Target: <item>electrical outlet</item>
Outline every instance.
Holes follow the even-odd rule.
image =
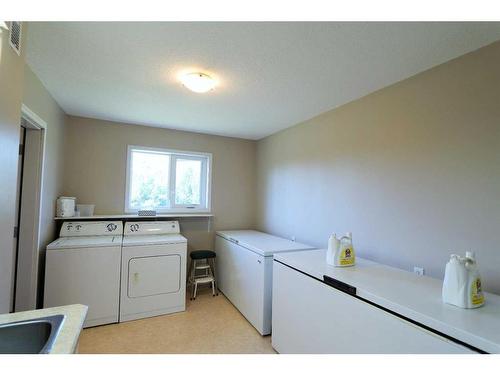
[[[425,272],[424,273],[424,269],[425,268],[421,267],[414,266],[413,271],[415,273],[420,276],[423,276]]]

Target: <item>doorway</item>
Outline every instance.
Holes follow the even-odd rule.
[[[19,159],[15,233],[14,246],[15,251],[13,303],[14,311],[23,311],[37,308],[37,302],[39,271],[39,244],[43,167],[46,123],[28,108],[23,105],[21,119],[21,140],[19,150]]]

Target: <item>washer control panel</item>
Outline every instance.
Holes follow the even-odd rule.
[[[60,237],[92,236],[109,235],[123,235],[123,223],[120,221],[108,221],[90,222],[82,221],[80,222],[64,222],[61,228],[60,233]]]

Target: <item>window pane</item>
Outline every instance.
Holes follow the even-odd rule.
[[[130,193],[130,207],[134,209],[149,209],[166,208],[170,207],[169,192],[169,178],[170,156],[165,154],[142,151],[132,151],[131,170]]]
[[[200,196],[202,161],[201,160],[181,159],[177,159],[176,162],[175,203],[178,205],[198,205],[201,203]]]

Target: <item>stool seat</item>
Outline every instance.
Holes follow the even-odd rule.
[[[214,258],[216,257],[216,253],[214,251],[206,250],[195,250],[197,251],[192,251],[190,254],[190,258],[193,259],[199,260],[200,259],[205,259]]]

